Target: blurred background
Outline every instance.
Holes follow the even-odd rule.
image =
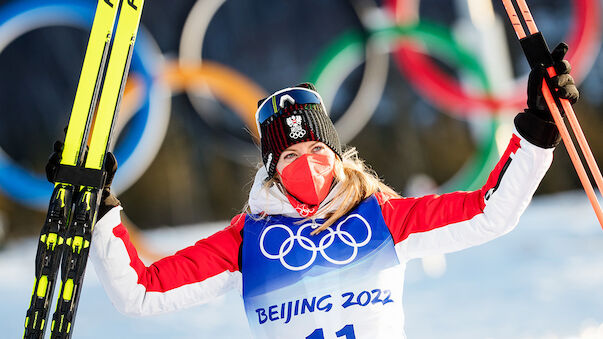
[[[480,188],[511,136],[513,116],[524,108],[528,66],[500,1],[478,0],[288,0],[197,0],[155,0],[146,2],[131,69],[116,128],[113,147],[120,166],[113,185],[131,222],[142,230],[169,228],[169,232],[196,226],[200,235],[227,225],[227,221],[243,208],[259,159],[253,119],[257,101],[276,90],[309,80],[317,85],[344,143],[357,148],[360,154],[386,182],[405,196]],[[15,270],[15,250],[31,252],[28,269],[33,270],[33,237],[40,232],[52,187],[42,172],[55,140],[62,140],[74,97],[95,6],[94,1],[0,1],[0,262]],[[603,60],[601,56],[601,0],[529,0],[532,12],[551,49],[563,40],[571,46],[568,55],[582,95],[575,108],[596,159],[603,159]],[[565,206],[586,206],[580,217],[548,224],[553,229],[579,229],[582,235],[602,241],[595,216],[588,206],[575,171],[563,146],[557,148],[553,165],[537,191],[538,198],[549,203],[530,219],[537,223]],[[139,244],[150,252],[149,257],[193,242],[197,237],[164,244],[156,231],[144,232]],[[443,257],[424,260],[416,271],[445,286],[446,261]],[[602,323],[603,305],[595,303],[591,309],[599,318],[580,317],[563,331],[578,334],[586,318],[597,326]],[[464,337],[494,337],[494,333],[464,332]],[[442,337],[427,330],[415,330],[416,337]],[[410,286],[426,286],[421,278],[409,278]],[[574,215],[580,208],[561,210]],[[520,337],[514,331],[500,337]],[[24,314],[28,296],[21,300]],[[501,266],[511,267],[519,263],[511,261]]]

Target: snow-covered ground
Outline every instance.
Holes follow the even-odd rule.
[[[584,194],[579,191],[553,196],[541,197],[534,200],[522,218],[517,229],[505,236],[484,245],[446,256],[446,268],[442,275],[436,278],[427,274],[420,260],[413,261],[408,266],[405,285],[406,330],[409,338],[582,338],[603,338],[603,233]],[[130,318],[117,313],[111,305],[90,264],[83,289],[74,334],[74,338],[248,338],[249,334],[241,299],[235,291],[209,304],[174,313],[146,318]],[[33,239],[10,243],[0,253],[0,326],[2,339],[22,337],[24,316],[31,293],[35,243]],[[225,223],[155,230],[147,233],[150,243],[164,251],[175,250],[190,244],[224,226]]]

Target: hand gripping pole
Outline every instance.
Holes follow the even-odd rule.
[[[551,91],[545,78],[542,86],[543,94],[574,166],[586,193],[602,228],[603,228],[603,212],[596,196],[595,192],[565,124],[557,103],[559,103],[568,120],[600,193],[603,194],[603,179],[602,175],[571,105],[567,99],[557,98]],[[508,15],[523,48],[531,68],[542,65],[547,67],[547,72],[550,78],[557,76],[549,50],[543,37],[536,25],[525,0],[515,0],[530,35],[526,34],[521,21],[513,4],[512,0],[502,0]]]

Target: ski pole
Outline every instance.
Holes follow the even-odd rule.
[[[571,105],[567,99],[561,99],[554,96],[550,89],[546,79],[543,79],[542,90],[548,107],[558,128],[571,160],[602,228],[603,228],[603,214],[595,193],[582,162],[574,145],[557,104],[559,102],[566,115],[593,177],[601,194],[603,194],[603,179],[602,175]],[[557,76],[550,53],[543,36],[538,30],[527,4],[525,0],[516,0],[526,26],[530,34],[526,35],[521,20],[511,0],[502,0],[504,6],[530,65],[533,68],[539,65],[544,65],[550,78]]]

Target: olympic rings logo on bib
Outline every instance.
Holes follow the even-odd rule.
[[[296,235],[288,226],[281,224],[277,224],[267,227],[262,233],[259,240],[260,250],[265,257],[272,260],[279,260],[282,265],[287,269],[293,271],[300,271],[306,269],[314,263],[319,253],[327,261],[333,264],[340,265],[345,265],[353,261],[357,257],[359,249],[368,244],[372,236],[372,231],[370,226],[366,219],[358,214],[352,214],[339,223],[335,228],[328,228],[324,231],[329,232],[319,240],[318,244],[302,234],[304,230],[315,225],[314,223],[307,223],[303,225],[297,230]],[[278,253],[274,254],[265,249],[265,242],[267,235],[274,229],[283,229],[288,235],[279,248]],[[366,228],[367,232],[365,239],[358,241],[350,232],[341,229],[346,223],[351,218],[359,219]],[[311,253],[310,258],[304,263],[300,265],[293,265],[287,262],[286,257],[293,249],[296,243],[304,249]],[[336,238],[343,243],[352,249],[352,253],[344,258],[333,258],[327,254],[326,250],[335,243]]]

